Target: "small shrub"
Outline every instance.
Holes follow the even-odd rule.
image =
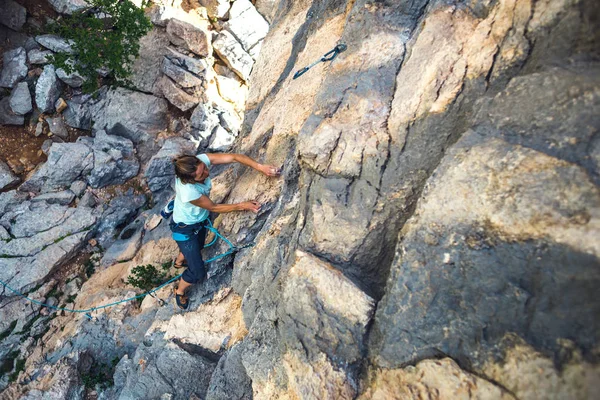
[[[21,358],[20,358],[18,359],[17,359],[14,371],[10,376],[9,374],[9,382],[13,382],[17,380],[18,376],[21,372],[25,370],[25,359]]]
[[[73,46],[74,54],[62,53],[56,53],[48,59],[58,68],[62,68],[68,73],[75,71],[86,79],[83,86],[83,90],[89,93],[98,88],[98,69],[108,69],[111,73],[115,84],[125,86],[129,85],[127,78],[132,73],[131,64],[139,54],[139,39],[152,29],[152,24],[144,14],[143,10],[149,2],[144,0],[140,8],[136,7],[131,1],[127,0],[116,1],[112,0],[87,0],[91,7],[64,18],[62,22],[50,26],[51,32],[74,42]]]
[[[0,341],[1,341],[10,335],[16,326],[18,321],[19,320],[14,320],[9,326],[6,330],[0,333]]]
[[[163,266],[163,271],[159,271],[154,265],[149,264],[147,265],[139,265],[133,268],[132,272],[125,282],[145,292],[153,289],[162,284],[170,278]]]
[[[92,261],[88,260],[85,264],[85,274],[88,279],[95,273],[95,267]]]
[[[81,377],[85,387],[88,389],[94,389],[98,385],[102,388],[106,388],[114,385],[113,377],[116,363],[112,366],[100,363],[99,363],[94,360],[91,367],[89,372],[81,375]]]

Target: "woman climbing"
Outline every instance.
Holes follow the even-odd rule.
[[[218,154],[181,155],[173,159],[176,175],[175,196],[172,220],[170,227],[180,251],[174,263],[177,268],[187,267],[174,291],[177,306],[184,310],[188,308],[189,302],[185,294],[188,288],[193,284],[204,281],[206,273],[201,252],[204,246],[206,234],[206,226],[210,212],[224,213],[236,211],[251,211],[257,214],[262,206],[256,201],[250,201],[234,204],[214,204],[209,197],[212,185],[209,175],[209,169],[211,165],[225,164],[235,162],[248,166],[268,176],[276,176],[280,175],[280,169],[274,166],[261,164],[247,156],[239,154]]]

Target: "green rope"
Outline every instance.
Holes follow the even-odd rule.
[[[180,274],[157,287],[147,292],[125,299],[111,303],[86,309],[71,309],[63,307],[58,307],[38,301],[29,297],[13,288],[1,279],[0,282],[2,285],[14,293],[35,304],[59,311],[64,311],[74,313],[83,313],[88,319],[92,320],[90,313],[96,310],[102,309],[115,306],[119,304],[135,300],[152,294],[181,277],[184,274]],[[241,247],[235,246],[226,238],[219,233],[217,229],[213,227],[209,219],[209,224],[208,229],[215,234],[215,237],[205,248],[214,244],[218,237],[228,244],[229,250],[206,261],[205,262],[206,264],[227,256],[235,252],[245,248],[252,247],[255,243],[250,243]]]

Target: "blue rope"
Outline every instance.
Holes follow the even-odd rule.
[[[184,274],[180,274],[157,287],[147,292],[123,300],[99,306],[86,309],[72,309],[50,305],[28,297],[24,294],[16,290],[1,279],[0,282],[2,285],[14,293],[35,304],[59,311],[63,311],[75,313],[83,313],[88,319],[92,320],[90,313],[96,310],[107,308],[138,299],[152,294],[181,277]],[[255,243],[251,243],[240,247],[234,245],[226,238],[219,233],[217,229],[213,227],[211,221],[208,220],[209,224],[206,228],[215,234],[215,238],[209,244],[204,246],[205,248],[211,246],[220,238],[228,244],[229,250],[208,260],[204,263],[209,263],[229,255],[244,248],[252,247]]]

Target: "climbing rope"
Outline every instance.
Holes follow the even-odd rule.
[[[93,318],[90,313],[94,311],[114,306],[141,298],[149,295],[155,298],[163,305],[164,301],[158,298],[153,294],[162,288],[180,278],[184,274],[179,274],[157,287],[147,292],[125,299],[111,303],[86,309],[71,309],[64,307],[58,307],[29,298],[29,297],[13,288],[1,279],[0,282],[2,285],[17,295],[35,304],[59,311],[62,311],[74,313],[83,313],[88,319],[92,320]],[[217,239],[220,238],[229,246],[229,250],[210,259],[205,261],[205,264],[212,262],[246,248],[254,246],[253,241],[243,246],[235,246],[226,238],[219,233],[217,229],[213,227],[209,219],[206,228],[213,232],[215,236],[209,244],[204,246],[204,248],[209,247],[216,243]]]
[[[347,48],[346,44],[340,43],[335,48],[328,52],[319,59],[308,66],[303,68],[299,70],[294,74],[293,79],[296,79],[305,73],[311,68],[321,62],[333,61],[339,53],[344,52]]]

